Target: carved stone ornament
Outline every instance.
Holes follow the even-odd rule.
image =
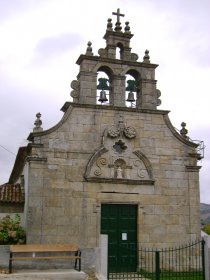
[[[113,27],[112,20],[110,17],[107,21],[107,31],[113,31]]]
[[[98,168],[94,171],[94,175],[97,176],[101,176],[102,175],[102,171],[101,166],[108,164],[107,163],[107,162],[106,158],[99,158],[96,162],[96,164]]]
[[[136,137],[136,132],[134,128],[130,126],[126,127],[124,129],[124,134],[127,138],[131,139]]]
[[[117,126],[112,125],[108,130],[107,133],[110,138],[115,138],[121,135],[121,133],[122,131],[124,135],[124,136],[129,139],[135,138],[136,136],[136,130],[132,127],[131,126],[125,127],[121,130],[122,129],[115,127]]]
[[[148,51],[146,48],[145,53],[145,54],[143,58],[143,62],[146,63],[150,63],[149,49]]]
[[[140,178],[145,178],[146,174],[146,171],[144,170],[138,170],[138,172],[137,173]]]
[[[107,57],[108,54],[106,49],[100,48],[98,51],[99,56],[102,57]]]
[[[97,169],[94,171],[94,175],[99,176],[103,173],[102,172],[101,169]]]
[[[37,118],[34,123],[35,127],[33,128],[33,132],[39,132],[43,131],[43,128],[41,127],[42,123],[42,120],[40,119],[41,117],[41,113],[37,113],[36,116]]]
[[[184,127],[186,127],[186,123],[184,122],[181,123],[182,130],[181,128],[180,133],[184,138],[188,139],[190,137],[187,136],[188,132],[188,130]]]
[[[156,89],[157,98],[159,98],[161,95],[161,91],[158,89]]]
[[[87,44],[88,46],[86,50],[86,55],[91,55],[92,57],[93,54],[92,49],[91,45],[92,47],[92,43],[89,41]]]
[[[162,102],[161,103],[161,99],[158,98],[161,96],[161,91],[157,89],[156,88],[157,100],[157,106],[160,106]]]
[[[79,96],[79,81],[78,80],[74,80],[70,83],[72,84],[70,85],[73,90],[71,91],[70,96],[73,98],[78,98]]]
[[[120,153],[113,153],[113,149],[108,149],[102,146],[93,154],[88,163],[86,169],[84,176],[85,180],[89,182],[102,183],[108,183],[112,184],[115,183],[119,184],[140,185],[154,185],[155,181],[153,178],[153,174],[152,167],[150,162],[144,154],[139,151],[134,151],[130,153],[118,154]],[[122,150],[124,142],[119,139],[114,143],[120,145]]]
[[[138,59],[138,55],[135,53],[131,53],[131,60],[133,61],[137,61]]]
[[[160,99],[157,99],[157,106],[160,106],[162,102],[161,101]]]
[[[113,124],[108,130],[107,133],[109,137],[114,138],[118,137],[120,134],[120,129],[115,127]]]
[[[115,145],[113,145],[114,150],[119,153],[121,153],[127,149],[127,147],[124,142],[120,139],[120,141],[119,139],[116,143],[115,141]]]

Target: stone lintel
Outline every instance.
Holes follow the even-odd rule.
[[[199,172],[199,171],[201,168],[201,166],[192,166],[188,165],[187,167],[186,165],[186,170],[189,172]]]
[[[149,79],[141,79],[140,81],[143,83],[149,83],[152,84],[150,83],[155,84],[157,83],[157,80]]]
[[[114,165],[112,164],[108,164],[109,169],[110,168],[114,168]],[[126,169],[132,169],[134,167],[130,166],[126,166]]]
[[[89,182],[106,183],[114,183],[119,184],[136,185],[153,185],[155,184],[155,180],[138,180],[126,179],[110,178],[102,178],[91,177],[87,178],[84,179]]]
[[[33,161],[42,162],[40,161],[47,162],[47,158],[43,158],[32,156],[28,156],[26,159],[26,161],[30,162]]]
[[[29,142],[28,147],[35,148],[39,148],[43,147],[43,144],[39,143],[30,143]]]
[[[204,157],[199,153],[189,153],[189,156],[193,158],[195,158],[199,160],[200,160]]]
[[[126,107],[114,106],[112,105],[106,106],[95,104],[85,104],[70,102],[66,102],[61,109],[61,111],[66,112],[70,106],[80,108],[85,108],[106,110],[110,110],[126,112],[133,112],[140,113],[157,114],[162,115],[166,115],[171,111],[165,110],[147,109],[142,109]]]
[[[130,33],[117,32],[115,31],[107,30],[104,36],[103,35],[103,39],[107,40],[109,38],[107,37],[113,36],[115,38],[120,38],[118,39],[122,38],[125,39],[125,38],[130,40],[134,35]]]
[[[90,61],[106,62],[110,64],[116,64],[129,66],[140,67],[148,68],[153,69],[157,68],[160,65],[156,64],[148,63],[132,61],[128,60],[107,58],[107,57],[94,56],[80,55],[77,61],[76,62],[79,66],[85,59],[88,63],[88,59]]]

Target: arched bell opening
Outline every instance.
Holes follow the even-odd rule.
[[[141,84],[140,74],[135,70],[129,70],[126,74],[125,94],[126,106],[129,107],[134,108],[139,107],[139,105],[141,102],[141,92],[140,88]]]
[[[96,103],[99,104],[104,105],[108,105],[111,103],[110,101],[111,87],[112,89],[111,82],[112,73],[111,69],[105,66],[103,66],[99,68],[97,72],[97,98]]]
[[[123,43],[118,43],[116,47],[116,59],[123,59],[123,56],[124,48],[122,44]]]

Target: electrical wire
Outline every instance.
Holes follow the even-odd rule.
[[[8,152],[14,155],[15,157],[16,155],[15,154],[3,146],[1,144],[0,147],[7,151]]]

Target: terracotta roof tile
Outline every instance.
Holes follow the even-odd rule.
[[[7,183],[0,186],[0,202],[18,203],[23,203],[24,201],[24,193],[22,189],[20,184],[9,184]]]

